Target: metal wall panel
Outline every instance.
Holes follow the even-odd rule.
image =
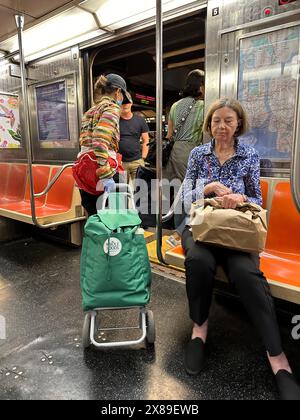
[[[255,51],[257,55],[261,47],[263,54],[267,53],[267,45],[260,47],[260,42],[270,42],[270,47],[276,48],[272,59],[283,70],[284,58],[280,59],[277,54],[285,56],[285,50],[289,51],[289,46],[284,47],[280,40],[275,42],[274,34],[286,30],[293,31],[293,28],[298,27],[300,20],[300,6],[298,1],[285,6],[278,6],[278,1],[266,2],[264,0],[252,2],[242,1],[234,2],[230,0],[219,1],[209,0],[208,4],[206,54],[206,109],[214,99],[224,96],[238,98],[240,47],[240,40],[249,37],[255,43],[256,35],[261,38]],[[280,152],[276,158],[270,159],[267,151],[265,159],[269,166],[263,169],[265,176],[286,177],[290,174],[290,157],[279,158],[283,145],[277,145]],[[284,112],[277,106],[272,115],[273,127],[266,125],[270,138],[273,132],[280,133],[273,128],[280,123]],[[278,75],[277,79],[271,78],[272,83],[277,83],[279,91],[278,96],[279,102],[283,92],[283,80]],[[259,63],[257,70],[257,84],[260,88],[258,102],[262,93],[263,86],[259,81],[263,76]],[[264,11],[267,6],[272,8],[270,18],[266,20]],[[259,102],[254,112],[255,120],[259,120],[260,107]],[[255,121],[250,120],[251,125],[263,135],[263,127],[255,126]],[[296,117],[291,109],[290,118],[292,127]],[[265,100],[261,98],[263,108],[269,102],[270,98],[266,96]],[[260,142],[272,141],[260,136]],[[267,59],[264,54],[262,59],[267,67]],[[214,11],[217,7],[219,8],[217,15]]]
[[[221,58],[220,43],[217,34],[222,28],[222,22],[223,2],[219,0],[209,0],[207,6],[206,41],[206,48],[205,52],[206,56],[205,69],[205,84],[206,88],[205,93],[205,109],[207,110],[211,103],[220,97],[220,68]],[[213,12],[218,9],[218,13],[216,16]]]
[[[274,19],[286,16],[290,21],[294,20],[294,16],[300,9],[299,1],[293,2],[289,4],[279,6],[278,0],[255,0],[251,1],[245,0],[208,0],[207,5],[206,53],[206,89],[205,102],[206,110],[213,101],[223,95],[236,95],[236,85],[233,78],[237,75],[237,52],[236,38],[244,32],[237,32],[242,25],[248,31],[256,22],[258,26],[271,27]],[[223,31],[236,34],[222,37],[222,42],[220,36]],[[265,11],[266,8],[270,9],[270,15],[266,16]]]
[[[285,5],[279,5],[279,0],[223,0],[224,6],[222,17],[222,29],[231,28],[240,25],[250,23],[264,19],[269,19],[275,16],[290,12],[291,13],[299,9],[299,0]]]
[[[20,79],[15,77],[11,77],[10,73],[10,69],[11,63],[6,60],[0,60],[0,91],[5,92],[9,92],[13,93],[19,91],[21,88],[21,81]]]
[[[29,63],[28,68],[28,75],[31,80],[29,84],[30,104],[30,111],[31,135],[32,141],[34,162],[66,162],[73,161],[76,157],[79,147],[78,141],[79,133],[78,129],[79,125],[79,116],[81,116],[82,102],[81,98],[80,69],[79,49],[75,47],[71,49],[52,56]],[[67,99],[68,123],[68,128],[71,139],[67,142],[61,142],[61,147],[58,147],[59,142],[53,143],[53,147],[44,147],[44,144],[38,140],[36,89],[40,85],[60,81],[66,81]]]
[[[28,63],[26,67],[27,71],[30,112],[30,123],[33,158],[34,163],[49,162],[56,163],[74,161],[79,149],[78,136],[79,138],[79,122],[82,111],[82,104],[81,61],[78,48],[74,47],[66,51]],[[59,80],[66,80],[67,89],[68,115],[68,127],[70,135],[70,141],[61,144],[62,147],[50,147],[44,148],[38,138],[37,125],[36,121],[37,113],[35,95],[35,87],[44,84],[50,83]],[[21,131],[23,123],[23,111],[21,93],[21,80],[18,76],[18,65],[5,64],[0,67],[1,76],[0,81],[0,91],[18,93],[21,99],[20,103]],[[0,149],[0,160],[8,161],[25,160],[27,156],[25,148],[20,149]],[[10,76],[11,68],[16,76],[14,77]]]
[[[35,81],[41,81],[50,80],[57,77],[73,72],[78,72],[78,50],[75,46],[74,48],[52,55],[48,57],[42,58],[36,61],[33,61],[28,64],[28,74],[30,78],[35,79]]]

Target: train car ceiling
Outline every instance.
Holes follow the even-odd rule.
[[[21,1],[11,0],[0,0],[0,40],[6,39],[10,36],[16,34],[16,27],[14,15],[17,14],[23,14],[25,18],[26,22],[26,26],[30,26],[35,24],[40,19],[49,14],[54,12],[63,7],[70,4],[70,0],[38,0],[40,1],[32,0]]]
[[[149,30],[137,35],[105,45],[91,49],[89,54],[93,59],[92,73],[94,78],[103,73],[114,72],[122,75],[127,81],[129,90],[133,93],[155,97],[155,87],[156,83],[155,72],[156,68],[155,57],[155,30]],[[164,102],[165,106],[178,99],[178,93],[182,88],[187,73],[195,67],[204,70],[205,52],[205,10],[189,17],[164,25],[164,42],[163,55],[164,77]],[[155,109],[155,101],[143,101],[141,105],[133,97],[136,108]]]
[[[25,17],[24,46],[25,56],[28,61],[35,59],[40,56],[52,53],[75,44],[81,43],[109,33],[114,33],[123,28],[141,21],[155,17],[156,0],[131,0],[127,2],[121,2],[117,0],[79,0],[75,1],[57,0],[48,1],[44,0],[38,2],[29,0],[25,2],[10,0],[0,0],[0,51],[17,52],[18,46],[14,15],[22,13]],[[193,0],[162,0],[163,12],[167,13],[182,7],[186,7],[198,3]]]

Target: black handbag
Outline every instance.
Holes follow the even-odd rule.
[[[147,187],[147,190],[143,191],[142,195],[139,187],[135,186],[135,196],[136,200],[135,204],[139,211],[139,215],[142,221],[142,227],[145,228],[152,227],[156,227],[156,214],[152,213],[156,206],[156,191],[157,185],[151,181],[156,179],[156,169],[140,166],[137,170],[136,176],[136,180],[142,180]],[[165,222],[164,221],[162,225],[164,229],[174,230],[174,218],[171,219]],[[172,199],[172,191],[171,193],[171,201]]]
[[[163,139],[162,142],[162,165],[164,168],[167,164],[171,154],[172,149],[174,144],[174,140],[172,139]],[[152,139],[148,144],[149,147],[147,156],[145,160],[145,162],[149,164],[152,167],[156,167],[156,139]]]
[[[182,127],[184,125],[185,121],[190,113],[196,102],[195,98],[193,102],[189,107],[185,113],[180,119],[179,122],[175,128],[172,135],[170,139],[163,138],[162,143],[162,165],[164,168],[167,164],[171,154],[175,141],[175,139],[179,131]],[[149,148],[147,156],[145,160],[151,167],[156,167],[156,147],[157,141],[155,138],[148,143]]]

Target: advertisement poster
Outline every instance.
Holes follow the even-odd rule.
[[[38,128],[38,137],[40,142],[47,143],[47,147],[63,147],[62,143],[70,140],[68,125],[68,118],[66,94],[66,85],[64,81],[57,82],[36,87],[36,96]]]
[[[17,96],[12,94],[0,92],[0,149],[11,148],[22,148],[22,142],[20,128],[19,105],[19,100]]]

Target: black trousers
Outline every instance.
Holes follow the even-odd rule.
[[[212,298],[216,269],[218,265],[222,266],[230,281],[235,285],[242,302],[246,309],[253,323],[257,329],[266,348],[271,356],[276,356],[283,352],[282,347],[279,329],[275,312],[274,305],[269,286],[263,274],[259,268],[259,258],[251,254],[209,245],[194,241],[191,233],[186,226],[182,236],[182,245],[185,251],[186,285],[187,294],[191,319],[200,326],[208,319]]]
[[[96,204],[97,200],[99,197],[99,195],[95,195],[88,193],[80,188],[81,201],[81,205],[84,207],[88,214],[88,218],[89,216],[97,214]],[[116,183],[123,182],[122,178],[120,177],[119,173],[116,173],[113,177],[113,178]]]
[[[96,202],[99,197],[99,195],[95,195],[88,193],[85,191],[80,189],[81,201],[82,206],[84,207],[88,214],[88,218],[89,217],[92,215],[97,214],[96,203]]]

